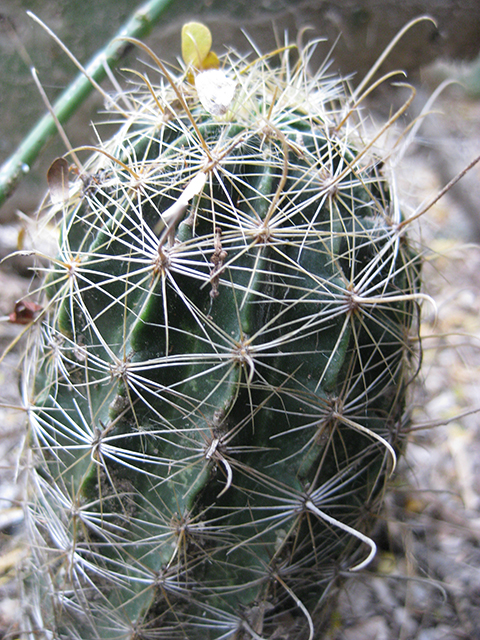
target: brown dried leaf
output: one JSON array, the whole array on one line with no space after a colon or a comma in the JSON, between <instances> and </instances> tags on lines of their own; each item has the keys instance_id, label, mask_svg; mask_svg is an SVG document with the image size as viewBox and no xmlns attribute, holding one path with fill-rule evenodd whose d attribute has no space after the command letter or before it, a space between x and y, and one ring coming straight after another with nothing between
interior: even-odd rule
<instances>
[{"instance_id":1,"label":"brown dried leaf","mask_svg":"<svg viewBox=\"0 0 480 640\"><path fill-rule=\"evenodd\" d=\"M37 313L42 310L42 306L34 302L28 301L17 301L13 312L9 314L9 322L15 324L19 324L23 325L28 324L33 321Z\"/></svg>"},{"instance_id":2,"label":"brown dried leaf","mask_svg":"<svg viewBox=\"0 0 480 640\"><path fill-rule=\"evenodd\" d=\"M58 157L53 161L48 170L47 175L47 180L50 191L50 196L53 204L60 204L66 200L68 196L69 186L69 164L64 157Z\"/></svg>"}]
</instances>

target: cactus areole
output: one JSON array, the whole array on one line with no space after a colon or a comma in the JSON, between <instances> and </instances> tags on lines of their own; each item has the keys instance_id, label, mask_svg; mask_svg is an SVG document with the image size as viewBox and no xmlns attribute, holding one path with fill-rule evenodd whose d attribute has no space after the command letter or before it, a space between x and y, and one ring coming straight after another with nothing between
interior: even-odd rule
<instances>
[{"instance_id":1,"label":"cactus areole","mask_svg":"<svg viewBox=\"0 0 480 640\"><path fill-rule=\"evenodd\" d=\"M211 52L206 28L193 24L183 31L185 68L175 76L152 54L159 70L132 74L132 85L111 107L122 119L117 134L97 147L56 194L43 219L60 221L59 249L48 270L43 288L45 309L26 362L31 462L27 513L35 568L28 577L28 637L93 640L321 638L329 596L339 574L365 567L376 551L367 532L404 441L406 389L411 378L418 289L418 262L405 237L394 189L387 181L384 163L363 136L358 111L339 80L306 72L311 47L299 53L289 47L248 61L231 52L220 60Z\"/></svg>"}]
</instances>

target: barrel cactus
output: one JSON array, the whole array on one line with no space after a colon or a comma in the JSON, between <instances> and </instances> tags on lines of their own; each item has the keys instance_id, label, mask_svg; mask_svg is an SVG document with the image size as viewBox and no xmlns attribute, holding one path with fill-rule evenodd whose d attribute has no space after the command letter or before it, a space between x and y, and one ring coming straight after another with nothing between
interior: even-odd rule
<instances>
[{"instance_id":1,"label":"barrel cactus","mask_svg":"<svg viewBox=\"0 0 480 640\"><path fill-rule=\"evenodd\" d=\"M289 46L248 61L230 52L220 59L211 51L208 29L191 23L183 29L183 69L174 75L150 52L158 70L132 74L132 85L111 105L122 121L115 136L98 144L81 167L70 168L71 157L57 161L51 176L52 199L40 218L45 225L55 220L60 227L58 253L50 262L41 291L43 310L31 333L23 383L29 430L28 530L32 548L31 570L26 577L26 637L98 640L318 638L328 626L327 603L340 575L366 567L376 550L368 531L406 438L406 391L415 369L414 333L419 295L419 259L409 246L395 193L383 160L363 138L357 106L338 79L306 71L311 47L298 52Z\"/></svg>"}]
</instances>

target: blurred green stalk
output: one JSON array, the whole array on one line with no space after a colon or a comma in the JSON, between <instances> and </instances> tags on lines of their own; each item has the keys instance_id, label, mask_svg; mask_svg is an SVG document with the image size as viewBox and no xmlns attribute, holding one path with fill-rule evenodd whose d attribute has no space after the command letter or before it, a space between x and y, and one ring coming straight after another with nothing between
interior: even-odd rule
<instances>
[{"instance_id":1,"label":"blurred green stalk","mask_svg":"<svg viewBox=\"0 0 480 640\"><path fill-rule=\"evenodd\" d=\"M122 57L129 43L117 38L132 37L141 38L147 35L172 2L172 0L149 0L137 10L121 28L113 39L98 53L94 57L86 67L87 74L97 83L101 82L107 74L105 67L114 67ZM26 137L14 153L0 168L0 208L14 191L22 176L29 172L31 166L45 144L57 131L55 121L51 114L47 113L43 116ZM81 105L92 91L93 86L88 78L81 72L68 88L63 92L53 106L54 113L61 124L65 123Z\"/></svg>"}]
</instances>

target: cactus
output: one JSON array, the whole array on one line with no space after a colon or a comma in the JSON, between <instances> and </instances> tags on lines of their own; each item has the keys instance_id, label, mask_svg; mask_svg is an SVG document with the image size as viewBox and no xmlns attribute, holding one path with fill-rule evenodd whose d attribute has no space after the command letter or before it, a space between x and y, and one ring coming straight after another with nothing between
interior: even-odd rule
<instances>
[{"instance_id":1,"label":"cactus","mask_svg":"<svg viewBox=\"0 0 480 640\"><path fill-rule=\"evenodd\" d=\"M44 224L59 220L59 247L40 288L44 309L30 335L23 385L29 428L28 530L32 546L32 570L26 579L26 637L116 640L317 638L328 625L328 602L340 575L366 567L376 550L368 533L406 437L406 392L415 368L414 332L419 297L419 260L407 241L393 183L388 180L384 161L363 138L357 104L339 79L306 71L313 44L298 53L288 46L250 61L230 52L220 61L211 50L208 29L192 23L183 30L184 69L176 76L149 51L160 72L158 84L136 71L131 89L111 105L122 121L117 132L72 171L63 158L51 168L51 203L40 218Z\"/></svg>"}]
</instances>

